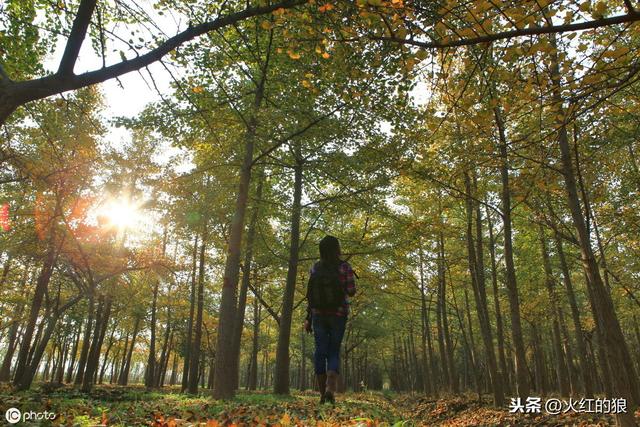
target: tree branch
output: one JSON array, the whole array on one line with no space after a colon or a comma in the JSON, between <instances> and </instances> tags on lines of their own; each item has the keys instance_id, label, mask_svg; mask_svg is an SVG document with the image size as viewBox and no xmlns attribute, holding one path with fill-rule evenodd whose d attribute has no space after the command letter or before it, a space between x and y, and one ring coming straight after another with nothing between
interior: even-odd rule
<instances>
[{"instance_id":1,"label":"tree branch","mask_svg":"<svg viewBox=\"0 0 640 427\"><path fill-rule=\"evenodd\" d=\"M144 54L129 60L125 60L110 66L77 75L59 73L31 80L16 82L6 87L0 94L0 102L8 100L13 108L0 108L0 124L3 124L10 114L16 107L38 99L42 99L55 94L88 86L105 81L142 68L158 61L172 50L201 35L249 18L269 13L281 8L287 9L306 3L306 0L285 0L268 6L250 7L239 12L232 13L218 18L189 28L168 39L157 47ZM77 40L72 43L68 43L61 64L61 70L65 70L69 65L73 66L75 59L71 60L75 51L78 35L74 38L73 33L69 40ZM80 34L80 28L75 34Z\"/></svg>"},{"instance_id":2,"label":"tree branch","mask_svg":"<svg viewBox=\"0 0 640 427\"><path fill-rule=\"evenodd\" d=\"M11 81L9 77L4 69L4 68L1 63L0 66L0 80L3 82L9 82Z\"/></svg>"},{"instance_id":3,"label":"tree branch","mask_svg":"<svg viewBox=\"0 0 640 427\"><path fill-rule=\"evenodd\" d=\"M259 160L268 155L279 147L298 136L302 135L308 130L329 117L330 117L340 110L349 103L344 102L339 104L336 108L321 116L312 121L305 126L279 140L273 145L268 149L259 154L253 161L252 165L256 164Z\"/></svg>"},{"instance_id":4,"label":"tree branch","mask_svg":"<svg viewBox=\"0 0 640 427\"><path fill-rule=\"evenodd\" d=\"M483 36L465 39L461 39L448 42L423 42L412 39L401 39L396 37L380 36L369 36L370 39L375 40L389 41L416 46L424 48L436 48L455 47L472 45L484 43L490 43L494 41L524 36L547 34L578 31L598 28L617 24L635 22L640 20L640 12L635 11L630 11L626 14L583 22L561 25L525 28L489 34Z\"/></svg>"},{"instance_id":5,"label":"tree branch","mask_svg":"<svg viewBox=\"0 0 640 427\"><path fill-rule=\"evenodd\" d=\"M274 319L279 326L280 323L280 319L278 315L269 304L265 301L257 290L253 285L249 283L249 288L261 304L269 313Z\"/></svg>"},{"instance_id":6,"label":"tree branch","mask_svg":"<svg viewBox=\"0 0 640 427\"><path fill-rule=\"evenodd\" d=\"M638 13L635 9L631 2L631 0L624 0L624 3L628 13L633 15Z\"/></svg>"},{"instance_id":7,"label":"tree branch","mask_svg":"<svg viewBox=\"0 0 640 427\"><path fill-rule=\"evenodd\" d=\"M77 14L76 14L69 37L68 37L64 52L58 68L58 73L62 75L72 75L74 66L83 42L85 38L94 11L98 0L82 0L79 5Z\"/></svg>"}]
</instances>

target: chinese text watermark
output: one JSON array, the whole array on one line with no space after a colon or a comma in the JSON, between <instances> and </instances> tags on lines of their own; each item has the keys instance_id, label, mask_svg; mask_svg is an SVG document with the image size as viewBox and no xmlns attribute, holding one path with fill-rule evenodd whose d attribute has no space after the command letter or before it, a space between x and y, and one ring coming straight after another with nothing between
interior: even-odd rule
<instances>
[{"instance_id":1,"label":"chinese text watermark","mask_svg":"<svg viewBox=\"0 0 640 427\"><path fill-rule=\"evenodd\" d=\"M543 411L549 414L556 414L572 412L579 413L595 413L612 414L627 413L627 401L623 398L583 398L577 399L571 398L567 399L551 398L544 400L539 397L527 397L524 401L520 397L510 398L509 413L542 413Z\"/></svg>"}]
</instances>

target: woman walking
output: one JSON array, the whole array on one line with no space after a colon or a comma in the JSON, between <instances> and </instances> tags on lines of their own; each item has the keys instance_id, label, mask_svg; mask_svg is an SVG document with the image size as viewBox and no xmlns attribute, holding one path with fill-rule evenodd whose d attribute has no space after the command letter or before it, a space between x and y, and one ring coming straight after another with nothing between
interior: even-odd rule
<instances>
[{"instance_id":1,"label":"woman walking","mask_svg":"<svg viewBox=\"0 0 640 427\"><path fill-rule=\"evenodd\" d=\"M321 397L320 403L335 403L335 395L339 371L339 358L341 343L344 335L349 308L349 298L356 293L355 275L349 263L340 259L340 246L337 238L328 235L319 242L320 261L316 262L311 269L307 290L307 299L308 303L307 316L304 326L307 332L313 332L315 344L314 363L316 377Z\"/></svg>"}]
</instances>

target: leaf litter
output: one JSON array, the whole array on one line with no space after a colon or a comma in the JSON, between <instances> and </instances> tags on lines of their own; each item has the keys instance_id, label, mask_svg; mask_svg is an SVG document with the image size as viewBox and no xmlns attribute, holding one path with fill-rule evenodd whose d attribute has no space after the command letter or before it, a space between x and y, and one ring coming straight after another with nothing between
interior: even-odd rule
<instances>
[{"instance_id":1,"label":"leaf litter","mask_svg":"<svg viewBox=\"0 0 640 427\"><path fill-rule=\"evenodd\" d=\"M570 413L557 415L539 414L512 414L506 408L495 408L486 395L480 402L476 395L443 396L436 398L418 394L405 394L370 392L339 394L336 406L318 404L318 394L313 392L295 392L290 396L278 396L262 392L239 392L235 400L221 401L212 399L206 389L196 396L181 394L176 386L149 391L143 387L98 386L90 393L83 393L71 387L65 387L52 391L37 389L14 394L8 386L0 386L0 410L16 407L24 411L54 411L57 415L55 420L40 424L44 426L68 426L91 427L96 426L207 427L224 427L258 426L269 427L310 426L324 427L347 426L367 427L378 426L398 427L425 426L602 426L614 425L613 415L603 414ZM640 410L635 415L640 422Z\"/></svg>"}]
</instances>

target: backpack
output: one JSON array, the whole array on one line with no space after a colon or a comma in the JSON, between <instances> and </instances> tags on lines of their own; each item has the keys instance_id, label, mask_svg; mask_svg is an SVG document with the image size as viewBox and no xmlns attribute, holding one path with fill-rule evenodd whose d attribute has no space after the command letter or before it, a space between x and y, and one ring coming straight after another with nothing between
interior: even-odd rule
<instances>
[{"instance_id":1,"label":"backpack","mask_svg":"<svg viewBox=\"0 0 640 427\"><path fill-rule=\"evenodd\" d=\"M345 292L343 284L339 281L339 265L334 268L325 265L321 262L316 264L313 274L309 277L307 292L307 296L310 309L311 308L323 310L336 310L343 305L345 297Z\"/></svg>"}]
</instances>

